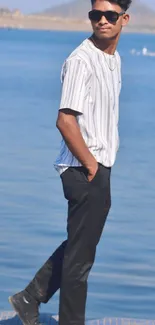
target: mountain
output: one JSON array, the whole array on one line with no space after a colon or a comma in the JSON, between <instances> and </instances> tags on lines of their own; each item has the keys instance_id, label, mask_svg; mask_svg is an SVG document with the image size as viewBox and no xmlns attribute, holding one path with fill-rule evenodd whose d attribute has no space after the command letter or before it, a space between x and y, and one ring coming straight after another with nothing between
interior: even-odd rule
<instances>
[{"instance_id":1,"label":"mountain","mask_svg":"<svg viewBox=\"0 0 155 325\"><path fill-rule=\"evenodd\" d=\"M6 15L11 14L11 12L8 8L4 7L6 8L3 7L1 8L0 9L0 15Z\"/></svg>"},{"instance_id":2,"label":"mountain","mask_svg":"<svg viewBox=\"0 0 155 325\"><path fill-rule=\"evenodd\" d=\"M78 19L83 20L87 19L87 14L88 12L91 8L91 1L89 0L75 0L61 5L50 8L44 11L42 14L56 17L60 17L70 19ZM131 23L135 25L136 26L155 26L155 11L151 10L148 6L142 3L141 0L133 0L133 2L131 6L129 11L131 15Z\"/></svg>"},{"instance_id":3,"label":"mountain","mask_svg":"<svg viewBox=\"0 0 155 325\"><path fill-rule=\"evenodd\" d=\"M4 16L3 17L9 16L7 17L11 17L20 16L22 15L19 9L10 10L10 9L6 7L4 8L5 7L0 7L0 17Z\"/></svg>"},{"instance_id":4,"label":"mountain","mask_svg":"<svg viewBox=\"0 0 155 325\"><path fill-rule=\"evenodd\" d=\"M90 9L91 8L89 0L75 0L68 3L53 7L48 9L44 11L45 14L60 17L74 19L86 19L87 17L87 13Z\"/></svg>"}]
</instances>

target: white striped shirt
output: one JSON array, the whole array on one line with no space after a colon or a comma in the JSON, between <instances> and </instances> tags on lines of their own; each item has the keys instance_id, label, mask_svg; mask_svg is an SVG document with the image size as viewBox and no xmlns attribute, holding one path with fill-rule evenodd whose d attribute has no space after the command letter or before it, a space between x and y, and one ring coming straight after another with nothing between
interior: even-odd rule
<instances>
[{"instance_id":1,"label":"white striped shirt","mask_svg":"<svg viewBox=\"0 0 155 325\"><path fill-rule=\"evenodd\" d=\"M78 48L76 48L66 60L62 68L61 80L62 82L62 95L59 109L70 109L80 113L77 117L77 121L82 135L85 142L90 151L97 161L107 167L111 167L114 163L116 158L116 154L119 147L118 122L119 118L119 96L121 88L121 61L118 52L116 51L114 56L108 54L95 47L93 43L86 38ZM61 173L71 166L81 166L81 164L72 154L65 143L64 139L62 139L60 153L55 162L55 168ZM110 62L112 63L114 70L110 69Z\"/></svg>"}]
</instances>

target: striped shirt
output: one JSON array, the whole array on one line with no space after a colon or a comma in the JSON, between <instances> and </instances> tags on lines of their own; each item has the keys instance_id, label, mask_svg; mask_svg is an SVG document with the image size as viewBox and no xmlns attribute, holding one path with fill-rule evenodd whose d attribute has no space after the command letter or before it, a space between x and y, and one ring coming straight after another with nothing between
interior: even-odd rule
<instances>
[{"instance_id":1,"label":"striped shirt","mask_svg":"<svg viewBox=\"0 0 155 325\"><path fill-rule=\"evenodd\" d=\"M70 109L80 113L77 117L77 121L82 135L85 142L90 151L97 161L107 167L111 167L114 163L116 158L116 154L119 147L118 122L119 118L119 96L121 88L121 63L120 56L116 50L114 56L106 53L97 48L89 39L85 39L79 47L76 48L66 60L62 68L61 78L62 86L62 95L59 109ZM81 166L81 163L72 155L65 142L62 138L60 152L54 164L60 174L66 170L69 166Z\"/></svg>"}]
</instances>

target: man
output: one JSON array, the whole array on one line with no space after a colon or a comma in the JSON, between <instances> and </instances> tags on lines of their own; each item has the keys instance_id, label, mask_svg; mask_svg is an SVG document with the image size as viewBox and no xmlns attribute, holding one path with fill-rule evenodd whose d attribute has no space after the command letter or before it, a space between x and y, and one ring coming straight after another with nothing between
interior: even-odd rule
<instances>
[{"instance_id":1,"label":"man","mask_svg":"<svg viewBox=\"0 0 155 325\"><path fill-rule=\"evenodd\" d=\"M63 85L61 102L57 122L57 126L63 137L62 145L60 154L56 161L55 165L61 176L65 198L68 200L68 216L67 225L68 239L59 247L38 272L28 286L21 292L9 298L11 303L18 314L24 325L34 325L39 323L39 304L48 302L58 289L60 289L59 325L84 325L87 290L87 282L88 276L94 262L96 250L111 205L110 188L110 178L111 168L115 161L119 143L118 131L119 97L121 85L120 58L116 48L122 29L129 22L129 16L126 12L132 0L92 0L92 9L89 14L93 30L93 35L82 43L66 60L62 70L62 81Z\"/></svg>"}]
</instances>

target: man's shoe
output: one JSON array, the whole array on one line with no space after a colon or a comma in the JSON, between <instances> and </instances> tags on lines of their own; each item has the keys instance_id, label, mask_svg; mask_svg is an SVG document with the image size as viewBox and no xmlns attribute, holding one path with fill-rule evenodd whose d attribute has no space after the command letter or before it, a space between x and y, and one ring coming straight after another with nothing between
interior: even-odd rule
<instances>
[{"instance_id":1,"label":"man's shoe","mask_svg":"<svg viewBox=\"0 0 155 325\"><path fill-rule=\"evenodd\" d=\"M18 315L20 319L24 325L40 325L39 320L39 303L25 290L22 291L14 295L9 297L9 301Z\"/></svg>"}]
</instances>

